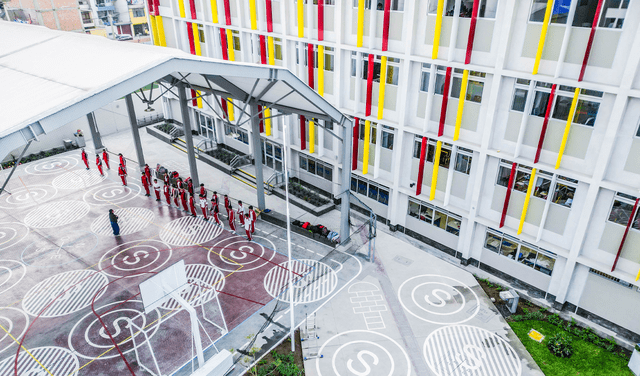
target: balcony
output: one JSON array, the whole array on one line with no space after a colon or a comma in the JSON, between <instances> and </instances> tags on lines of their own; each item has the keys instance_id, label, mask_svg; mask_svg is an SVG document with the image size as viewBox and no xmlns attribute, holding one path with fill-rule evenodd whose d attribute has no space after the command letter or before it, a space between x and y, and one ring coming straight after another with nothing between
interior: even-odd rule
<instances>
[{"instance_id":1,"label":"balcony","mask_svg":"<svg viewBox=\"0 0 640 376\"><path fill-rule=\"evenodd\" d=\"M144 5L144 1L142 0L127 0L127 5L128 3L129 8L134 8L143 7Z\"/></svg>"},{"instance_id":2,"label":"balcony","mask_svg":"<svg viewBox=\"0 0 640 376\"><path fill-rule=\"evenodd\" d=\"M96 2L96 7L98 11L115 11L115 6L113 2Z\"/></svg>"},{"instance_id":3,"label":"balcony","mask_svg":"<svg viewBox=\"0 0 640 376\"><path fill-rule=\"evenodd\" d=\"M88 1L84 0L80 0L78 1L79 7L79 9L83 11L88 11L91 9L90 4Z\"/></svg>"}]
</instances>

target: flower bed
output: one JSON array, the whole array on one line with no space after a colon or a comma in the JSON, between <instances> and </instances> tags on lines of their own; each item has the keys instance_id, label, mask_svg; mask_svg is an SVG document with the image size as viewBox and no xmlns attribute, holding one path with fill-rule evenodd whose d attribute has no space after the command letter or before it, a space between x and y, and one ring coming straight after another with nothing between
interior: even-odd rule
<instances>
[{"instance_id":1,"label":"flower bed","mask_svg":"<svg viewBox=\"0 0 640 376\"><path fill-rule=\"evenodd\" d=\"M290 180L289 185L289 193L315 206L322 206L328 204L330 201L322 196L316 192L303 186L299 183L294 182Z\"/></svg>"},{"instance_id":2,"label":"flower bed","mask_svg":"<svg viewBox=\"0 0 640 376\"><path fill-rule=\"evenodd\" d=\"M38 160L49 157L54 155L63 153L78 148L77 146L73 145L71 149L66 149L63 147L55 148L37 153L31 154L24 157L22 159L20 162L20 165ZM2 168L4 169L13 167L15 164L15 156L13 161L2 163Z\"/></svg>"}]
</instances>

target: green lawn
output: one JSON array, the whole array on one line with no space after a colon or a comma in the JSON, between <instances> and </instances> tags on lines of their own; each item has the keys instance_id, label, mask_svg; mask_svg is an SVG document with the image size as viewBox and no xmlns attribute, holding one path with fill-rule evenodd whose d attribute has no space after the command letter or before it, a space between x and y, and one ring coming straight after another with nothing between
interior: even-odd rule
<instances>
[{"instance_id":1,"label":"green lawn","mask_svg":"<svg viewBox=\"0 0 640 376\"><path fill-rule=\"evenodd\" d=\"M558 358L547 349L547 340L551 335L564 330L554 325L544 321L528 320L530 321L509 322L509 324L543 372L548 376L634 376L627 366L628 361L593 344L582 340L575 336L569 334L573 340L574 354L569 358ZM546 336L542 343L538 343L527 336L530 329L534 329Z\"/></svg>"}]
</instances>

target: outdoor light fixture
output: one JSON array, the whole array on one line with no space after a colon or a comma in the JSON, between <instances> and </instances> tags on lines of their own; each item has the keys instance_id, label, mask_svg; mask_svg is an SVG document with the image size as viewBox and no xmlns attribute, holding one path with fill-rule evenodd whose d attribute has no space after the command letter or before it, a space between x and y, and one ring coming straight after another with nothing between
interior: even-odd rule
<instances>
[{"instance_id":1,"label":"outdoor light fixture","mask_svg":"<svg viewBox=\"0 0 640 376\"><path fill-rule=\"evenodd\" d=\"M143 111L148 112L153 112L156 110L150 106L152 105L150 104L153 104L149 102L145 102L147 103L147 108Z\"/></svg>"}]
</instances>

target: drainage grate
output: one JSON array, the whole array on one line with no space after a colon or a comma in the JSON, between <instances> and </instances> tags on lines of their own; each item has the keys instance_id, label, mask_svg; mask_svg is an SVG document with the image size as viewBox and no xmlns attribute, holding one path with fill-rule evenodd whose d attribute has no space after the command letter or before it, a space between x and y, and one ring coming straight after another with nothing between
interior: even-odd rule
<instances>
[{"instance_id":1,"label":"drainage grate","mask_svg":"<svg viewBox=\"0 0 640 376\"><path fill-rule=\"evenodd\" d=\"M411 265L414 261L410 259L400 256L396 256L396 257L392 259L397 262L406 266L407 266Z\"/></svg>"}]
</instances>

